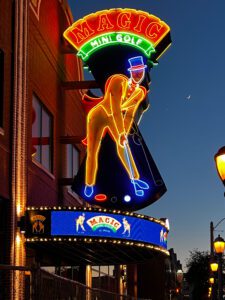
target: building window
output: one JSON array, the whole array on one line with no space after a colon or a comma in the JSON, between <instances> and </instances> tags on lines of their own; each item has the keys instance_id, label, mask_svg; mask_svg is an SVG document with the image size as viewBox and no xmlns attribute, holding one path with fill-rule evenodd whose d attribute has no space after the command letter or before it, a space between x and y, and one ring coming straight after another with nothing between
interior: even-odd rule
<instances>
[{"instance_id":1,"label":"building window","mask_svg":"<svg viewBox=\"0 0 225 300\"><path fill-rule=\"evenodd\" d=\"M116 281L116 271L115 266L111 265L107 266L92 266L92 287L94 288L103 289L113 292L117 291L116 290L116 282L118 279Z\"/></svg>"},{"instance_id":2,"label":"building window","mask_svg":"<svg viewBox=\"0 0 225 300\"><path fill-rule=\"evenodd\" d=\"M51 115L48 111L35 95L33 95L32 108L32 156L34 160L38 162L46 169L52 173L52 147L53 125L53 119Z\"/></svg>"},{"instance_id":3,"label":"building window","mask_svg":"<svg viewBox=\"0 0 225 300\"><path fill-rule=\"evenodd\" d=\"M72 144L68 144L67 147L67 178L72 178L77 174L79 167L79 152L76 147L75 148Z\"/></svg>"},{"instance_id":4,"label":"building window","mask_svg":"<svg viewBox=\"0 0 225 300\"><path fill-rule=\"evenodd\" d=\"M3 127L3 108L4 92L4 53L0 48L0 127Z\"/></svg>"}]
</instances>

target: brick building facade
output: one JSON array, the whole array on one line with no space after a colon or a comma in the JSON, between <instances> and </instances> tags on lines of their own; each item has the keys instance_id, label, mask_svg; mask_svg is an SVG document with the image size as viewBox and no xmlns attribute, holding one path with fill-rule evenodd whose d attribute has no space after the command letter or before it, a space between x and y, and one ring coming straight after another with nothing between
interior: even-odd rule
<instances>
[{"instance_id":1,"label":"brick building facade","mask_svg":"<svg viewBox=\"0 0 225 300\"><path fill-rule=\"evenodd\" d=\"M65 91L62 84L66 81L81 81L83 77L81 61L67 49L61 33L72 23L71 13L66 1L51 0L27 1L4 1L0 0L0 127L0 229L0 263L11 265L27 265L35 262L35 251L27 262L26 251L22 246L19 251L16 242L24 238L18 230L18 222L24 214L26 206L57 205L81 205L82 201L66 186L62 184L64 178L72 178L75 173L84 154L84 148L79 144L80 139L85 133L85 117L81 105L82 90ZM8 290L12 289L13 278L7 280ZM69 142L63 137L70 136Z\"/></svg>"}]
</instances>

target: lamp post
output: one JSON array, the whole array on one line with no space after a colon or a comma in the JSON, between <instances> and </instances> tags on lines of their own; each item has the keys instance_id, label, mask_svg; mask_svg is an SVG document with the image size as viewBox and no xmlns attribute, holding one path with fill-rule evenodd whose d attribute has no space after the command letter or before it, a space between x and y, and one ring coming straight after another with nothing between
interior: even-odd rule
<instances>
[{"instance_id":1,"label":"lamp post","mask_svg":"<svg viewBox=\"0 0 225 300\"><path fill-rule=\"evenodd\" d=\"M210 250L211 258L214 257L214 244L213 246L214 242L214 231L225 219L225 218L222 218L214 227L212 220L210 223Z\"/></svg>"},{"instance_id":2,"label":"lamp post","mask_svg":"<svg viewBox=\"0 0 225 300\"><path fill-rule=\"evenodd\" d=\"M213 222L210 222L210 249L211 259L214 259L214 251L215 248L215 252L218 254L219 264L218 276L219 290L219 300L222 299L222 288L223 290L222 281L222 256L224 249L224 244L225 246L224 240L219 236L214 242L214 231L217 226L222 222L225 220L225 218L224 218L219 221L215 227L213 226ZM218 174L220 178L224 185L225 187L225 146L222 146L214 156L215 161ZM211 269L216 271L217 266L216 266L215 262L210 264ZM213 248L213 243L214 245L214 249ZM225 197L225 192L224 195Z\"/></svg>"},{"instance_id":3,"label":"lamp post","mask_svg":"<svg viewBox=\"0 0 225 300\"><path fill-rule=\"evenodd\" d=\"M218 300L222 300L223 298L223 289L222 266L222 255L224 251L225 246L225 242L224 242L223 238L220 237L220 235L218 235L214 242L214 247L215 251L218 256Z\"/></svg>"},{"instance_id":4,"label":"lamp post","mask_svg":"<svg viewBox=\"0 0 225 300\"><path fill-rule=\"evenodd\" d=\"M214 256L213 257L211 253L210 264L211 274L215 274L217 272L218 268L218 264ZM216 299L216 286L214 283L212 286L212 290L210 294L211 294L211 299L214 300ZM215 278L215 275L213 275L213 279ZM213 283L211 282L212 280L211 280L210 283ZM214 279L213 281L215 281ZM212 276L211 277L212 279Z\"/></svg>"},{"instance_id":5,"label":"lamp post","mask_svg":"<svg viewBox=\"0 0 225 300\"><path fill-rule=\"evenodd\" d=\"M217 272L218 266L218 264L215 258L214 245L214 231L225 219L225 218L223 218L214 226L213 222L210 222L210 257L211 255L210 263L210 267L213 272ZM212 299L215 300L216 298L216 287L214 284L212 291Z\"/></svg>"}]
</instances>

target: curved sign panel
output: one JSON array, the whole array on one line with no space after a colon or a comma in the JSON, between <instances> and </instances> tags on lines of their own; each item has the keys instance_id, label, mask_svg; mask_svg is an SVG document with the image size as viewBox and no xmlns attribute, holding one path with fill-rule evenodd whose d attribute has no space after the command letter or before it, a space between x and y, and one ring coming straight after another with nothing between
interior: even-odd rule
<instances>
[{"instance_id":1,"label":"curved sign panel","mask_svg":"<svg viewBox=\"0 0 225 300\"><path fill-rule=\"evenodd\" d=\"M123 9L117 8L115 9L105 10L90 14L72 24L64 33L64 36L69 43L78 51L77 55L81 57L83 61L86 61L92 53L101 48L110 46L113 44L123 44L138 48L147 56L154 52L157 45L164 40L171 30L168 25L157 17L144 11L132 9ZM168 47L167 43L158 55Z\"/></svg>"},{"instance_id":2,"label":"curved sign panel","mask_svg":"<svg viewBox=\"0 0 225 300\"><path fill-rule=\"evenodd\" d=\"M44 238L49 238L54 241L60 238L69 240L73 237L88 238L94 238L126 241L138 243L142 243L146 245L152 245L165 250L167 249L167 237L169 229L169 225L162 220L160 220L150 217L144 215L126 212L123 213L115 211L110 211L90 208L87 210L79 208L59 208L55 207L53 208L27 208L26 219L26 238L30 238L34 241L38 241Z\"/></svg>"},{"instance_id":3,"label":"curved sign panel","mask_svg":"<svg viewBox=\"0 0 225 300\"><path fill-rule=\"evenodd\" d=\"M168 230L160 224L146 219L123 215L98 212L92 212L56 211L51 212L51 236L76 236L97 237L119 239L124 239L153 244L167 249L167 238Z\"/></svg>"}]
</instances>

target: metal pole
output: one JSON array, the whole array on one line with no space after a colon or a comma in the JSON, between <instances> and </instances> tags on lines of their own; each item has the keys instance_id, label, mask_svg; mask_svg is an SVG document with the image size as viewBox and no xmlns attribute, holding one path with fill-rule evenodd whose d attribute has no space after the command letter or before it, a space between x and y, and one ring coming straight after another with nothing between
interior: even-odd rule
<instances>
[{"instance_id":1,"label":"metal pole","mask_svg":"<svg viewBox=\"0 0 225 300\"><path fill-rule=\"evenodd\" d=\"M213 247L213 242L214 238L213 229L213 223L211 220L210 225L210 253L212 258L214 254Z\"/></svg>"},{"instance_id":2,"label":"metal pole","mask_svg":"<svg viewBox=\"0 0 225 300\"><path fill-rule=\"evenodd\" d=\"M218 289L219 295L218 299L221 300L223 299L223 286L222 271L222 254L218 254L218 262L219 260L218 269Z\"/></svg>"},{"instance_id":3,"label":"metal pole","mask_svg":"<svg viewBox=\"0 0 225 300\"><path fill-rule=\"evenodd\" d=\"M213 246L213 238L214 240L213 233L213 222L210 222L210 256L212 259L214 255ZM215 300L216 298L216 296L215 283L213 287L212 285L212 300Z\"/></svg>"},{"instance_id":4,"label":"metal pole","mask_svg":"<svg viewBox=\"0 0 225 300\"><path fill-rule=\"evenodd\" d=\"M213 223L211 220L210 225L210 255L212 259L214 256L214 249L213 244L214 238L214 234L213 230L214 231ZM216 298L216 289L215 282L213 286L212 284L212 300L215 300Z\"/></svg>"},{"instance_id":5,"label":"metal pole","mask_svg":"<svg viewBox=\"0 0 225 300\"><path fill-rule=\"evenodd\" d=\"M223 294L223 282L222 265L222 254L220 255L219 253L218 258L218 300L222 300ZM214 237L213 235L214 231L218 226L220 224L225 220L225 218L223 218L214 226L213 227L213 222L210 222L210 252L213 257L214 255L214 247L213 245L214 241ZM215 286L212 290L212 298L213 300L216 299L215 294Z\"/></svg>"}]
</instances>

